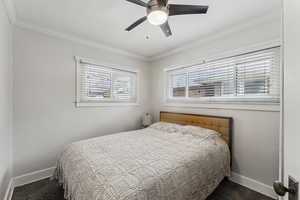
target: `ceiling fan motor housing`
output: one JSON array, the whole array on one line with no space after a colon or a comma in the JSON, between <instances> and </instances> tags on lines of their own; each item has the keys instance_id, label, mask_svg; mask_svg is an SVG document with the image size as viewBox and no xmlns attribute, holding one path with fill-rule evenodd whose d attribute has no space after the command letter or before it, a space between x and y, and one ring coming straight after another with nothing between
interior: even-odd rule
<instances>
[{"instance_id":1,"label":"ceiling fan motor housing","mask_svg":"<svg viewBox=\"0 0 300 200\"><path fill-rule=\"evenodd\" d=\"M154 6L152 7L147 8L147 15L150 15L148 14L154 11L162 11L168 14L166 15L169 15L169 10L165 7Z\"/></svg>"},{"instance_id":2,"label":"ceiling fan motor housing","mask_svg":"<svg viewBox=\"0 0 300 200\"><path fill-rule=\"evenodd\" d=\"M148 3L147 3L149 7L158 6L159 6L159 4L157 0L149 0Z\"/></svg>"},{"instance_id":3,"label":"ceiling fan motor housing","mask_svg":"<svg viewBox=\"0 0 300 200\"><path fill-rule=\"evenodd\" d=\"M159 4L157 1L158 0L151 0L148 2L147 13L148 14L153 11L160 10L166 12L168 15L169 13L169 11L167 7L161 6Z\"/></svg>"}]
</instances>

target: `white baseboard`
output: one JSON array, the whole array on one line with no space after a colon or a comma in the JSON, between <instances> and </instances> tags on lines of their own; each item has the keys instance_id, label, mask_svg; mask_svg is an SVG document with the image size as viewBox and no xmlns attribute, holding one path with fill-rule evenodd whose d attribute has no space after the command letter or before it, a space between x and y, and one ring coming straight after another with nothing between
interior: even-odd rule
<instances>
[{"instance_id":1,"label":"white baseboard","mask_svg":"<svg viewBox=\"0 0 300 200\"><path fill-rule=\"evenodd\" d=\"M7 189L5 193L4 200L11 200L13 193L13 188L14 190L13 183L13 179L11 179L7 187Z\"/></svg>"},{"instance_id":2,"label":"white baseboard","mask_svg":"<svg viewBox=\"0 0 300 200\"><path fill-rule=\"evenodd\" d=\"M55 167L50 167L52 168L49 168L33 172L29 173L19 176L12 178L9 183L8 187L5 194L4 200L11 200L13 193L15 187L17 187L32 183L43 179L51 177L53 174Z\"/></svg>"},{"instance_id":3,"label":"white baseboard","mask_svg":"<svg viewBox=\"0 0 300 200\"><path fill-rule=\"evenodd\" d=\"M233 172L231 174L230 180L240 185L244 186L257 192L272 198L274 199L278 199L278 197L275 193L272 187L270 186L255 180L241 175L237 173Z\"/></svg>"},{"instance_id":4,"label":"white baseboard","mask_svg":"<svg viewBox=\"0 0 300 200\"><path fill-rule=\"evenodd\" d=\"M4 200L11 200L14 188L41 180L47 178L51 177L53 174L55 167L51 167L46 169L37 171L12 178L7 189L6 194ZM234 172L232 172L231 175L230 180L236 183L246 187L260 193L270 197L274 199L278 199L278 197L274 192L272 187L268 185L262 183L250 178L241 175Z\"/></svg>"},{"instance_id":5,"label":"white baseboard","mask_svg":"<svg viewBox=\"0 0 300 200\"><path fill-rule=\"evenodd\" d=\"M52 167L45 169L29 173L19 176L14 178L13 183L14 183L14 187L18 187L21 186L38 181L43 179L48 178L52 176L55 169L55 167Z\"/></svg>"}]
</instances>

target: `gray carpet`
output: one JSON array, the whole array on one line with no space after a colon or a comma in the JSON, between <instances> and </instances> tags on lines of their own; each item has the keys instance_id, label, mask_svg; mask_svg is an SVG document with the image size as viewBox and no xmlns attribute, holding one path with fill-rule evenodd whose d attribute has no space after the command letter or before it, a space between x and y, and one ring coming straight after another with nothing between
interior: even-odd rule
<instances>
[{"instance_id":1,"label":"gray carpet","mask_svg":"<svg viewBox=\"0 0 300 200\"><path fill-rule=\"evenodd\" d=\"M45 179L40 181L20 187L15 188L12 200L64 200L63 195L63 189L59 186L57 182L49 179ZM253 191L249 189L234 183L227 180L224 180L211 196L206 200L272 200L272 199Z\"/></svg>"}]
</instances>

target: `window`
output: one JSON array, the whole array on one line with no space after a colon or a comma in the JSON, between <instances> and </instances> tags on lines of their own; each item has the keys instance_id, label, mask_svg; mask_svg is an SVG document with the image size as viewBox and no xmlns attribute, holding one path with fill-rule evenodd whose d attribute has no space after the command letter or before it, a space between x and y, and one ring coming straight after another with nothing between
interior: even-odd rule
<instances>
[{"instance_id":1,"label":"window","mask_svg":"<svg viewBox=\"0 0 300 200\"><path fill-rule=\"evenodd\" d=\"M90 63L85 61L81 59L78 59L77 64L77 105L108 105L117 103L126 105L131 104L137 103L137 72L129 71Z\"/></svg>"},{"instance_id":2,"label":"window","mask_svg":"<svg viewBox=\"0 0 300 200\"><path fill-rule=\"evenodd\" d=\"M167 95L168 93L167 101L189 100L216 101L262 101L279 102L280 90L280 54L279 47L258 51L228 58L220 59L202 64L167 71L168 82Z\"/></svg>"}]
</instances>

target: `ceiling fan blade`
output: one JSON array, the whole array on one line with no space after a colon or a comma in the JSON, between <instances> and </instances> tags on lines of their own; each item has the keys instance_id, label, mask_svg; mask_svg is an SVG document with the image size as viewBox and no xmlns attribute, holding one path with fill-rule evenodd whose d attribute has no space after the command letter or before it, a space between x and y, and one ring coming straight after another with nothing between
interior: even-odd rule
<instances>
[{"instance_id":1,"label":"ceiling fan blade","mask_svg":"<svg viewBox=\"0 0 300 200\"><path fill-rule=\"evenodd\" d=\"M177 15L195 14L206 14L208 9L208 6L192 5L187 5L173 4L169 4L169 14L170 16Z\"/></svg>"},{"instance_id":2,"label":"ceiling fan blade","mask_svg":"<svg viewBox=\"0 0 300 200\"><path fill-rule=\"evenodd\" d=\"M168 20L167 22L161 25L160 26L166 37L168 37L172 35L172 32L169 25Z\"/></svg>"},{"instance_id":3,"label":"ceiling fan blade","mask_svg":"<svg viewBox=\"0 0 300 200\"><path fill-rule=\"evenodd\" d=\"M135 27L139 25L145 21L146 21L147 17L146 15L145 17L143 17L138 20L131 25L127 28L126 27L126 31L130 31L135 28Z\"/></svg>"},{"instance_id":4,"label":"ceiling fan blade","mask_svg":"<svg viewBox=\"0 0 300 200\"><path fill-rule=\"evenodd\" d=\"M148 4L140 0L126 0L126 1L139 5L144 7L148 7Z\"/></svg>"}]
</instances>

